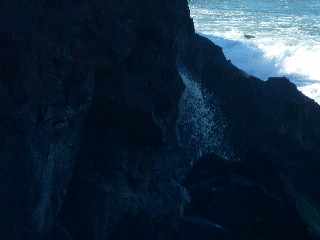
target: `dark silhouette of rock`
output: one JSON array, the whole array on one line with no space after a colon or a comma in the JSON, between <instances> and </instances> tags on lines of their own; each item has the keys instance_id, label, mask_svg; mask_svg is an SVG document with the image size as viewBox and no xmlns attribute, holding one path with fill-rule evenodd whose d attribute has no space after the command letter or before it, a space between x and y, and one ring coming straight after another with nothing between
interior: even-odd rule
<instances>
[{"instance_id":1,"label":"dark silhouette of rock","mask_svg":"<svg viewBox=\"0 0 320 240\"><path fill-rule=\"evenodd\" d=\"M184 214L191 216L200 216L223 226L233 239L309 239L307 231L304 224L298 214L293 203L284 191L283 184L276 171L271 165L271 163L262 158L254 160L259 163L248 165L245 163L221 159L215 155L209 155L200 159L190 173L186 180L186 186L190 190L191 202Z\"/></svg>"},{"instance_id":2,"label":"dark silhouette of rock","mask_svg":"<svg viewBox=\"0 0 320 240\"><path fill-rule=\"evenodd\" d=\"M120 223L116 229L111 234L110 239L114 240L135 239L163 239L190 240L195 239L199 237L204 240L212 240L210 239L224 240L229 239L228 235L222 227L215 224L207 220L202 218L190 217L186 217L170 220L170 216L168 219L162 219L154 220L145 215L139 215L137 216L127 216L124 222Z\"/></svg>"},{"instance_id":3,"label":"dark silhouette of rock","mask_svg":"<svg viewBox=\"0 0 320 240\"><path fill-rule=\"evenodd\" d=\"M94 240L139 238L146 239L195 239L216 239L243 238L244 228L235 227L241 213L249 226L255 227L272 238L278 229L280 236L304 236L306 227L299 219L297 213L312 228L317 229L317 221L309 223L310 211L320 199L317 187L319 167L320 119L319 106L303 95L286 78L272 78L265 82L246 74L227 61L221 48L195 33L186 0L127 1L123 0L39 1L5 0L0 3L0 133L1 137L0 152L0 238L8 240ZM181 73L181 66L189 75L191 80L210 96L205 100L211 110L219 110L222 137L214 150L220 153L218 146L228 145L230 161L241 161L246 170L236 179L228 173L233 167L220 162L208 166L208 173L199 173L196 156L201 154L200 147L183 144L177 125L181 97L185 89ZM219 185L226 191L210 193L211 183L200 188L202 179L224 179ZM279 230L276 223L281 218L293 224L295 232L285 227ZM220 199L218 212L208 200L201 202L207 193L211 198ZM281 198L280 203L262 191L260 186ZM239 205L231 205L229 197L235 198L239 194L244 197L239 200ZM267 222L256 226L255 218L261 215ZM257 200L256 204L245 200L245 195ZM274 217L279 210L284 214L283 218ZM207 141L217 141L211 134ZM265 172L261 165L273 169ZM266 226L270 227L270 232L266 233Z\"/></svg>"},{"instance_id":4,"label":"dark silhouette of rock","mask_svg":"<svg viewBox=\"0 0 320 240\"><path fill-rule=\"evenodd\" d=\"M318 208L315 202L319 202L319 192L315 183L319 181L319 158L320 128L319 124L320 118L320 106L299 92L294 84L285 78L271 78L265 82L248 75L234 66L226 60L220 47L215 45L204 37L196 35L189 45L190 50L181 54L181 60L187 67L194 80L203 86L209 94L214 95L215 105L219 103L220 110L226 120L225 136L234 152L235 159L252 166L252 171L257 171L254 165L260 163L261 158L271 163L277 171L278 176L280 176L283 187L293 202L299 206L301 195L313 200L307 201L308 207L298 207L300 215L306 215L306 209L313 209L312 211L318 212ZM309 216L306 224L316 231L319 221Z\"/></svg>"},{"instance_id":5,"label":"dark silhouette of rock","mask_svg":"<svg viewBox=\"0 0 320 240\"><path fill-rule=\"evenodd\" d=\"M244 34L244 37L247 39L253 39L256 37L254 35L248 34Z\"/></svg>"},{"instance_id":6,"label":"dark silhouette of rock","mask_svg":"<svg viewBox=\"0 0 320 240\"><path fill-rule=\"evenodd\" d=\"M196 82L197 81L210 93L215 96L215 101L219 103L221 111L227 122L228 127L225 133L228 137L237 158L244 161L251 158L252 152L266 157L281 169L281 174L287 178L298 188L316 198L319 193L313 183L317 181L319 166L318 162L320 137L320 109L319 105L299 92L293 83L285 78L270 78L266 83L254 77L249 76L226 60L220 48L201 36L195 36L195 40L191 42L190 50L182 58Z\"/></svg>"},{"instance_id":7,"label":"dark silhouette of rock","mask_svg":"<svg viewBox=\"0 0 320 240\"><path fill-rule=\"evenodd\" d=\"M1 61L0 74L1 78L0 91L2 112L0 121L2 142L1 149L1 205L4 210L0 219L1 226L0 234L2 239L106 239L116 224L129 214L144 211L156 218L165 214L174 217L180 214L180 205L184 202L183 189L178 182L190 160L178 144L175 128L179 100L184 87L176 68L176 58L180 32L193 32L193 26L186 1L142 1L138 2L102 0L72 2L54 1L38 1L26 2L17 0L1 2L1 26L7 23L1 30L0 39Z\"/></svg>"}]
</instances>

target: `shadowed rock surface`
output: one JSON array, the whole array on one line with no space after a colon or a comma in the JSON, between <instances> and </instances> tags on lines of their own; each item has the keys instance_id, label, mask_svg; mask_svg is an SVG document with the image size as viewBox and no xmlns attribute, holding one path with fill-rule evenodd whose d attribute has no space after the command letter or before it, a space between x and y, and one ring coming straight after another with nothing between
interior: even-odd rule
<instances>
[{"instance_id":1,"label":"shadowed rock surface","mask_svg":"<svg viewBox=\"0 0 320 240\"><path fill-rule=\"evenodd\" d=\"M315 231L319 225L308 209L318 209L314 203L319 202L318 182L320 141L320 110L318 105L304 96L286 78L271 78L267 83L247 75L227 61L220 48L194 32L193 24L186 0L136 1L121 0L43 1L5 0L0 3L0 160L0 238L11 240L38 240L173 239L253 239L256 235L264 239L309 239L306 224ZM202 98L209 110L217 110L219 119L211 118L216 134L196 133L204 128L193 128L188 132L178 127L181 102L186 88L181 68L208 98ZM196 143L208 142L205 152L213 152L228 157L230 163L213 155L196 159L203 154L201 146L180 141L192 137ZM184 115L183 124L187 122L193 112ZM287 221L289 225L280 225L279 220ZM228 171L239 171L236 177ZM211 192L213 187L224 190ZM208 172L203 177L203 165ZM203 187L201 181L209 181ZM279 211L283 217L276 217Z\"/></svg>"},{"instance_id":2,"label":"shadowed rock surface","mask_svg":"<svg viewBox=\"0 0 320 240\"><path fill-rule=\"evenodd\" d=\"M261 157L254 159L257 163L248 165L245 163L239 162L227 161L214 155L209 155L200 159L194 167L188 176L185 183L190 192L192 203L185 209L185 214L191 216L200 216L223 226L230 235L231 239L309 239L304 223L296 212L294 202L290 200L284 191L283 184L277 173L269 161Z\"/></svg>"},{"instance_id":3,"label":"shadowed rock surface","mask_svg":"<svg viewBox=\"0 0 320 240\"><path fill-rule=\"evenodd\" d=\"M248 75L235 67L224 56L221 49L203 37L195 35L194 39L189 46L192 50L188 51L184 57L184 61L195 80L215 96L220 105L221 110L227 122L228 127L226 134L238 160L247 161L256 157L262 156L272 162L279 171L281 176L295 186L296 190L306 192L318 200L320 193L314 183L318 181L319 163L320 125L320 106L299 92L293 83L285 78L270 78L267 82L260 81L256 78Z\"/></svg>"}]
</instances>

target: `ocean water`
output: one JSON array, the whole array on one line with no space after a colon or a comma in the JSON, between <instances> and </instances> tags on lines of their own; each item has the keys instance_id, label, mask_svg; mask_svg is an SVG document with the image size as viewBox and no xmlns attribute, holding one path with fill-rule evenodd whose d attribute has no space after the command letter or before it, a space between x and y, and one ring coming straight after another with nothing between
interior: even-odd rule
<instances>
[{"instance_id":1,"label":"ocean water","mask_svg":"<svg viewBox=\"0 0 320 240\"><path fill-rule=\"evenodd\" d=\"M196 31L201 34L205 35L215 43L223 47L225 55L233 62L233 64L244 70L249 74L256 76L264 80L271 76L286 76L297 85L298 89L311 98L320 103L320 0L194 0L190 2L191 14L194 20ZM247 39L244 35L251 35L255 38Z\"/></svg>"}]
</instances>

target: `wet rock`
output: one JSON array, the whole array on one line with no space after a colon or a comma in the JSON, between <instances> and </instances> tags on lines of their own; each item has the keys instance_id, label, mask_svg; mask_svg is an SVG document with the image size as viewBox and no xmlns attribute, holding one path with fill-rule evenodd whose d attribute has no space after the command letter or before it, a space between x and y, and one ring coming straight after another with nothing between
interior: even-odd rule
<instances>
[{"instance_id":1,"label":"wet rock","mask_svg":"<svg viewBox=\"0 0 320 240\"><path fill-rule=\"evenodd\" d=\"M253 39L256 37L254 35L246 34L244 34L244 37L247 39Z\"/></svg>"},{"instance_id":2,"label":"wet rock","mask_svg":"<svg viewBox=\"0 0 320 240\"><path fill-rule=\"evenodd\" d=\"M190 206L186 208L185 214L189 216L199 216L209 220L222 226L233 239L284 239L288 238L293 239L309 239L307 229L300 218L290 197L286 194L280 178L276 178L276 171L269 166L262 164L254 166L222 159L214 155L210 155L199 160L191 172L186 180L186 186L190 190L191 200ZM256 173L265 171L265 175L260 175ZM263 159L255 159L262 162L263 163Z\"/></svg>"},{"instance_id":3,"label":"wet rock","mask_svg":"<svg viewBox=\"0 0 320 240\"><path fill-rule=\"evenodd\" d=\"M298 91L296 87L285 78L271 78L265 82L248 75L227 61L222 52L221 48L202 36L194 36L193 40L188 41L189 50L182 53L181 60L191 74L192 78L200 84L208 93L215 95L215 102L219 102L221 113L226 121L225 138L233 150L235 158L244 161L256 159L256 155L263 156L277 168L287 183L292 184L297 191L307 195L319 202L319 192L314 183L319 181L318 171L320 167L319 160L320 127L318 123L320 119L320 109L319 105Z\"/></svg>"},{"instance_id":4,"label":"wet rock","mask_svg":"<svg viewBox=\"0 0 320 240\"><path fill-rule=\"evenodd\" d=\"M23 240L62 239L86 240L125 239L132 236L150 239L192 239L197 237L223 239L231 233L234 238L255 237L304 237L304 226L297 217L294 205L300 193L313 203L319 201L319 192L314 183L319 181L320 110L318 105L304 96L285 78L273 78L265 82L248 75L231 64L225 57L221 48L195 33L187 2L183 0L147 1L110 0L76 1L41 1L3 0L0 10L0 108L0 187L1 199L0 234L3 239ZM223 126L216 125L212 134L190 134L201 138L189 143L187 129L182 137L177 124L181 97L187 95L179 66L184 67L198 87L209 96L207 105L216 106ZM194 167L183 185L185 177L201 155L212 150L240 163L216 160L214 164L205 160ZM287 221L293 230L278 221ZM209 146L202 149L204 141ZM216 132L223 136L218 139Z\"/></svg>"}]
</instances>

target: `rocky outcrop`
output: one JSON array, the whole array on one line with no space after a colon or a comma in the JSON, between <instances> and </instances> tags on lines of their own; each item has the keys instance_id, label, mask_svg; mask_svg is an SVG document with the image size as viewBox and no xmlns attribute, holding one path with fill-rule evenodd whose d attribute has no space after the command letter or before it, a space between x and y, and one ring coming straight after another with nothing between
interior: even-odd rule
<instances>
[{"instance_id":1,"label":"rocky outcrop","mask_svg":"<svg viewBox=\"0 0 320 240\"><path fill-rule=\"evenodd\" d=\"M185 61L193 75L195 80L200 82L208 91L215 95L228 122L229 129L227 134L236 152L237 156L241 159L245 159L250 152L259 152L269 155L272 160L277 164L281 165L288 170L289 165L294 165L296 170L300 168L304 168L300 173L310 167L315 170L318 166L316 159L318 155L318 147L320 140L320 127L318 123L320 119L320 107L312 100L306 97L296 89L296 87L285 78L270 78L267 82L260 81L254 77L248 76L245 73L233 66L231 62L226 60L221 49L203 37L197 36L190 47L192 49L187 57L185 57ZM306 180L312 178L308 172L309 177L305 176L300 178ZM299 173L295 172L291 177Z\"/></svg>"},{"instance_id":2,"label":"rocky outcrop","mask_svg":"<svg viewBox=\"0 0 320 240\"><path fill-rule=\"evenodd\" d=\"M193 31L186 1L142 1L135 3L128 1L95 1L74 2L52 1L4 1L1 5L1 25L8 24L2 27L0 36L1 46L0 88L1 104L1 190L2 196L0 202L2 207L0 235L4 239L104 239L112 232L112 227L126 216L144 211L155 218L166 214L174 216L179 214L179 207L184 201L183 188L179 183L179 172L188 159L178 146L175 130L178 103L184 87L176 68L176 60L178 36L180 31Z\"/></svg>"},{"instance_id":3,"label":"rocky outcrop","mask_svg":"<svg viewBox=\"0 0 320 240\"><path fill-rule=\"evenodd\" d=\"M181 54L181 60L188 69L193 79L215 98L214 104L219 104L220 111L226 121L225 134L227 141L234 153L234 160L240 161L251 168L253 172L259 172L263 175L263 166L259 166L262 159L272 164L283 185L284 190L298 208L300 214L305 215L306 208L313 209L312 212L318 212L319 192L315 183L319 181L319 160L320 128L319 124L320 118L320 106L305 96L286 78L271 78L265 82L248 75L236 67L229 61L224 56L221 48L217 46L202 36L196 35L187 45L189 50ZM309 210L307 223L315 232L318 227L319 221L312 217ZM301 207L300 196L308 198L307 206Z\"/></svg>"},{"instance_id":4,"label":"rocky outcrop","mask_svg":"<svg viewBox=\"0 0 320 240\"><path fill-rule=\"evenodd\" d=\"M186 179L185 184L190 192L192 203L185 210L185 215L200 217L223 226L231 239L298 239L309 239L307 230L303 222L295 209L295 204L284 190L283 183L277 172L272 165L270 161L261 157L255 159L258 163L255 165L247 165L239 161L227 161L215 155L207 155L198 161Z\"/></svg>"},{"instance_id":5,"label":"rocky outcrop","mask_svg":"<svg viewBox=\"0 0 320 240\"><path fill-rule=\"evenodd\" d=\"M1 3L0 18L0 104L1 108L0 121L0 194L0 238L11 240L34 240L129 239L195 239L200 233L203 239L227 239L231 237L243 237L241 229L233 228L237 222L222 218L227 209L223 199L244 193L258 201L260 206L251 208L245 201L233 207L234 212L246 207L250 213L238 211L246 216L248 224L255 228L256 210L265 207L272 212L265 225L276 229L274 213L281 210L296 228L298 236L304 236L306 227L299 221L296 209L307 222L310 215L301 214L307 208L301 207L301 191L312 203L318 201L318 193L314 183L317 179L320 136L319 119L319 106L301 94L285 79L273 79L263 82L242 72L225 59L221 49L195 33L186 0L146 1L109 0L77 1L39 1L6 0ZM229 164L220 162L207 168L214 178L224 174L223 178L229 180L218 185L226 189L223 193L209 193L210 184L197 191L203 176L198 176L199 167L192 168L199 158L213 151L226 159L240 161L247 169L244 175L264 172L260 161L272 164L272 177L262 175L249 180L249 187L226 173L217 173L215 167L221 165L223 171L230 168ZM262 186L280 197L280 203L255 186ZM211 201L201 202L208 195L222 199L216 206ZM292 236L284 234L290 229L284 228L281 236ZM188 95L199 102L190 103Z\"/></svg>"}]
</instances>

